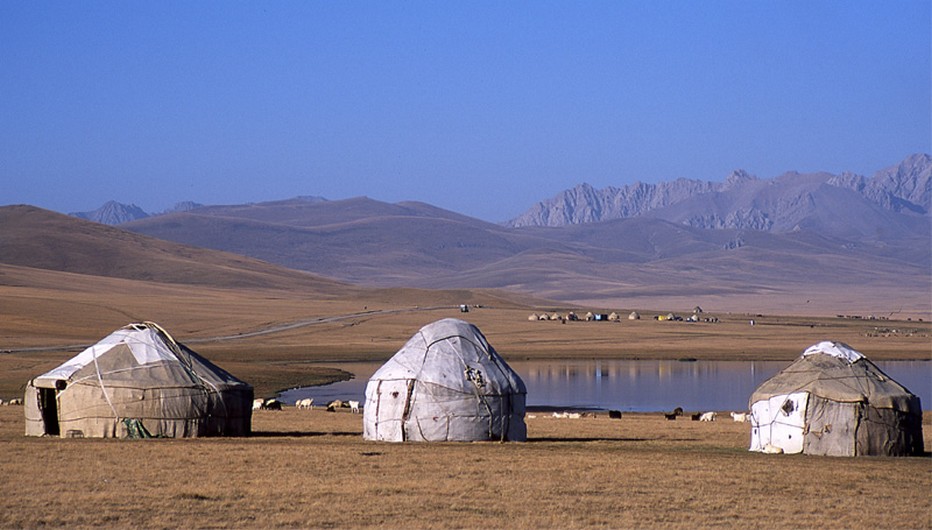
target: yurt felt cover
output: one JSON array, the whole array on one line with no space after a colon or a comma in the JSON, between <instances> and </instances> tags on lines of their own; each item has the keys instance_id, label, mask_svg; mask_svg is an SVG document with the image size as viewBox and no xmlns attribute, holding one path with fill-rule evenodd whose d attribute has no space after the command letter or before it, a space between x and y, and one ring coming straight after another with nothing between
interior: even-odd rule
<instances>
[{"instance_id":1,"label":"yurt felt cover","mask_svg":"<svg viewBox=\"0 0 932 530\"><path fill-rule=\"evenodd\" d=\"M49 421L57 420L56 429L62 437L127 437L140 430L153 436L176 437L192 437L217 435L240 436L250 433L252 388L173 339L167 332L154 323L146 322L121 328L62 365L30 381L25 392L26 435L57 434L49 431ZM53 405L58 418L49 418L49 409Z\"/></svg>"},{"instance_id":2,"label":"yurt felt cover","mask_svg":"<svg viewBox=\"0 0 932 530\"><path fill-rule=\"evenodd\" d=\"M520 378L488 343L477 327L458 319L444 319L423 327L398 352L373 374L367 385L364 412L364 437L371 440L392 441L479 441L483 440L526 441L525 411L526 387Z\"/></svg>"},{"instance_id":3,"label":"yurt felt cover","mask_svg":"<svg viewBox=\"0 0 932 530\"><path fill-rule=\"evenodd\" d=\"M808 394L805 404L802 449L804 453L845 456L866 455L910 455L923 453L920 399L888 376L859 352L840 342L822 342L807 349L800 358L778 374L761 384L751 395L749 402L753 413L756 404L786 396ZM752 423L767 421L752 414ZM781 404L773 403L769 408L778 411Z\"/></svg>"}]
</instances>

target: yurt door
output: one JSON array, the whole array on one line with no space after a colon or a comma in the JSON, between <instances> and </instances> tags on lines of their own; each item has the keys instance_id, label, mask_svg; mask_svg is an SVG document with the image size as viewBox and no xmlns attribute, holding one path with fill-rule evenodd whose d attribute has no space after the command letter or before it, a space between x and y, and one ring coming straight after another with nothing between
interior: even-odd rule
<instances>
[{"instance_id":1,"label":"yurt door","mask_svg":"<svg viewBox=\"0 0 932 530\"><path fill-rule=\"evenodd\" d=\"M38 388L38 394L39 408L41 412L45 433L51 436L60 436L60 431L56 391L56 388Z\"/></svg>"},{"instance_id":2,"label":"yurt door","mask_svg":"<svg viewBox=\"0 0 932 530\"><path fill-rule=\"evenodd\" d=\"M378 399L376 418L376 427L377 439L389 441L405 441L404 425L409 408L410 399L415 380L380 380L377 391Z\"/></svg>"}]
</instances>

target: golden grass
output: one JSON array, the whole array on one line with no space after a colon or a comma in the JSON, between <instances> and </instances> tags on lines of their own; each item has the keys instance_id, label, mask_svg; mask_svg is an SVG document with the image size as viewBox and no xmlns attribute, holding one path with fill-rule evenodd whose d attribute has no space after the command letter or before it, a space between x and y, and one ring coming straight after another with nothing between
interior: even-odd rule
<instances>
[{"instance_id":1,"label":"golden grass","mask_svg":"<svg viewBox=\"0 0 932 530\"><path fill-rule=\"evenodd\" d=\"M235 439L153 440L149 441L23 438L22 408L0 406L0 438L4 452L0 490L0 527L65 527L232 528L303 527L475 528L480 527L543 528L611 527L929 528L932 460L924 458L837 458L794 455L764 455L747 452L748 423L667 421L657 414L627 414L620 421L606 418L558 419L541 416L528 419L528 443L385 444L361 440L361 416L320 411L260 411L254 415L254 437ZM926 447L930 447L930 416L925 418Z\"/></svg>"}]
</instances>

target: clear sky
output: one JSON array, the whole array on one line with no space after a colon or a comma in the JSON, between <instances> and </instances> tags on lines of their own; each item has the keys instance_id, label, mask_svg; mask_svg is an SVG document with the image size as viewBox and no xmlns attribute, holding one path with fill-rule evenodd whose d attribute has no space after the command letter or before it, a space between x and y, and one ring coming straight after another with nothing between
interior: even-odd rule
<instances>
[{"instance_id":1,"label":"clear sky","mask_svg":"<svg viewBox=\"0 0 932 530\"><path fill-rule=\"evenodd\" d=\"M211 205L256 202L311 194L337 200L362 195L388 202L417 200L490 221L511 219L538 201L585 181L599 188L683 177L718 181L738 167L765 178L790 170L871 173L932 147L930 1L803 1L357 2L273 1L239 2L53 2L8 0L0 2L0 205L25 203L63 212L93 210L112 198L156 213L186 199Z\"/></svg>"}]
</instances>

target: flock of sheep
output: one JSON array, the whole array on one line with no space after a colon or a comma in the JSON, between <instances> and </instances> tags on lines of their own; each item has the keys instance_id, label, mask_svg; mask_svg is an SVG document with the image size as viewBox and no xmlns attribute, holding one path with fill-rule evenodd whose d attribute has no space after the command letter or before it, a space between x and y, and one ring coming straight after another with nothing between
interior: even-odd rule
<instances>
[{"instance_id":1,"label":"flock of sheep","mask_svg":"<svg viewBox=\"0 0 932 530\"><path fill-rule=\"evenodd\" d=\"M326 405L326 410L332 412L342 408L349 408L351 413L356 414L360 413L360 401L351 401L333 400ZM258 398L254 400L252 410L282 410L283 403L275 398L268 399ZM561 418L578 419L584 417L594 416L594 413L562 411L564 412L553 412L551 416L555 418ZM714 411L692 414L691 417L692 421L711 422L718 418L718 413ZM314 398L305 398L296 401L294 407L300 410L312 410ZM730 412L733 421L743 423L750 421L750 415L746 412ZM683 408L677 407L672 413L664 413L666 420L673 420L684 414ZM611 410L608 416L613 419L621 419L621 411ZM528 418L533 419L538 416L529 413Z\"/></svg>"},{"instance_id":2,"label":"flock of sheep","mask_svg":"<svg viewBox=\"0 0 932 530\"><path fill-rule=\"evenodd\" d=\"M584 417L594 416L593 413L568 412L564 411L562 412L553 412L550 417L557 418L561 418L578 419ZM710 422L714 421L718 416L717 412L711 411L691 415L692 421ZM734 422L746 423L750 421L750 414L746 412L729 412ZM666 420L674 420L679 416L683 415L683 409L678 407L671 413L664 413ZM614 410L609 410L609 418L614 419L620 419L622 415L620 411ZM528 418L533 419L538 416L529 413Z\"/></svg>"},{"instance_id":3,"label":"flock of sheep","mask_svg":"<svg viewBox=\"0 0 932 530\"><path fill-rule=\"evenodd\" d=\"M356 414L360 413L360 402L352 400L347 401L337 400L333 400L326 405L326 410L330 412L334 412L338 409L345 408L349 408L351 413ZM268 399L258 398L253 401L252 411L265 410L282 410L283 405L281 401L273 398ZM306 398L295 401L295 409L300 409L309 410L313 409L314 398Z\"/></svg>"}]
</instances>

